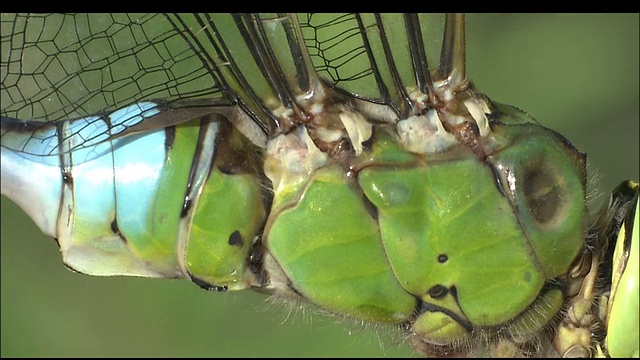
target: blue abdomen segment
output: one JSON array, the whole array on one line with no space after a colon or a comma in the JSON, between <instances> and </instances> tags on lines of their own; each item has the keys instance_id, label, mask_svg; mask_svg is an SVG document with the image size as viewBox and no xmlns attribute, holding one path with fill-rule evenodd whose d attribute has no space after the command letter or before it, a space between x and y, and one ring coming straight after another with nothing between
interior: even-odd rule
<instances>
[{"instance_id":1,"label":"blue abdomen segment","mask_svg":"<svg viewBox=\"0 0 640 360\"><path fill-rule=\"evenodd\" d=\"M58 226L58 240L67 264L85 274L89 268L96 275L131 275L154 276L154 272L159 272L156 276L178 276L176 259L159 259L152 256L139 256L140 246L145 244L147 221L152 210L150 206L158 196L159 181L165 167L165 130L157 130L142 136L133 135L131 141L98 158L72 167L73 184L64 183L60 219ZM66 225L63 218L73 219L72 224ZM178 213L181 203L177 203L175 208ZM182 177L186 178L188 174L182 173Z\"/></svg>"},{"instance_id":2,"label":"blue abdomen segment","mask_svg":"<svg viewBox=\"0 0 640 360\"><path fill-rule=\"evenodd\" d=\"M154 217L150 213L156 198L168 155L165 128L146 133L117 137L126 130L159 112L154 103L146 102L129 106L102 117L96 116L49 124L30 131L10 131L3 118L2 152L2 192L22 207L34 220L43 232L57 239L66 264L74 270L93 275L121 275L175 277L180 275L175 256L169 262L165 256L160 262L147 254L139 254L145 243L148 219ZM188 172L176 175L187 180ZM181 201L176 204L176 213L180 211Z\"/></svg>"},{"instance_id":3,"label":"blue abdomen segment","mask_svg":"<svg viewBox=\"0 0 640 360\"><path fill-rule=\"evenodd\" d=\"M248 267L247 260L253 247L253 240L263 225L266 212L262 198L263 185L261 181L256 147L223 117L215 114L200 116L173 126L165 126L153 116L160 113L155 103L145 102L114 111L110 114L52 123L27 122L20 125L12 119L2 118L2 192L22 207L34 220L43 232L57 239L66 265L81 273L102 276L118 275L168 278L187 277L203 288L221 290L240 290L253 286L260 286L260 281ZM155 129L137 133L135 127L142 122Z\"/></svg>"},{"instance_id":4,"label":"blue abdomen segment","mask_svg":"<svg viewBox=\"0 0 640 360\"><path fill-rule=\"evenodd\" d=\"M68 181L73 178L72 168L89 161L96 160L86 168L76 169L76 175L94 181L93 185L106 186L109 180L105 173L109 169L113 168L111 153L116 147L132 139L118 138L108 141L111 136L117 135L136 125L148 117L158 113L157 104L150 102L142 102L114 112L109 117L92 116L74 120L51 123L35 121L25 122L16 119L4 118L0 122L2 130L1 140L2 162L2 192L23 208L44 233L58 238L57 220L62 198L63 181ZM114 202L96 198L95 204L108 204ZM89 207L96 209L96 205Z\"/></svg>"}]
</instances>

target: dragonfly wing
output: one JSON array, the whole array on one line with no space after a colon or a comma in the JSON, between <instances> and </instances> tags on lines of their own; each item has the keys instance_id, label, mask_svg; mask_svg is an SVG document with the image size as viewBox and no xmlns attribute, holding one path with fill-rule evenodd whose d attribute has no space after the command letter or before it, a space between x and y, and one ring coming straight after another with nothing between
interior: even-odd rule
<instances>
[{"instance_id":1,"label":"dragonfly wing","mask_svg":"<svg viewBox=\"0 0 640 360\"><path fill-rule=\"evenodd\" d=\"M433 93L443 80L462 86L466 81L464 66L464 21L461 14L345 14L337 16L333 14L305 14L300 16L301 27L314 65L323 81L339 91L358 100L359 107L373 118L391 122L407 118L423 110L426 97L431 106L436 105Z\"/></svg>"},{"instance_id":2,"label":"dragonfly wing","mask_svg":"<svg viewBox=\"0 0 640 360\"><path fill-rule=\"evenodd\" d=\"M185 35L181 26L199 26L177 17L159 14L66 14L28 15L2 14L2 32L9 35L2 39L2 128L2 146L39 155L54 155L59 151L86 148L106 140L178 124L209 113L220 113L234 119L237 124L241 123L247 136L257 144L267 141L263 130L235 109L235 95L225 89L219 78L216 62L206 61L198 51L201 44ZM144 104L146 114L131 118L110 116L112 111L129 107L142 100L150 101L154 105ZM91 133L91 137L70 139L59 132L62 123L77 121L71 128ZM40 147L29 143L47 140L47 145Z\"/></svg>"}]
</instances>

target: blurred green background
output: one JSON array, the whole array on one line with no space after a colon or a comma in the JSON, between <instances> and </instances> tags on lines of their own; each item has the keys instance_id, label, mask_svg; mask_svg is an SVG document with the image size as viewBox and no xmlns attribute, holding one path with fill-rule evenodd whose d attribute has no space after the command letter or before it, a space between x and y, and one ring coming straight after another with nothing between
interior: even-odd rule
<instances>
[{"instance_id":1,"label":"blurred green background","mask_svg":"<svg viewBox=\"0 0 640 360\"><path fill-rule=\"evenodd\" d=\"M397 345L385 335L386 330L367 330L316 314L312 310L274 304L265 296L251 293L225 294L208 293L185 281L114 278L94 278L69 272L63 265L55 242L41 234L32 222L11 202L1 197L1 356L6 357L51 356L164 356L251 357L408 356L413 354L407 345ZM522 108L543 124L563 134L588 155L593 169L598 169L602 190L609 191L622 179L639 179L639 59L639 14L541 15L484 14L467 16L467 56L468 74L479 90L495 100Z\"/></svg>"}]
</instances>

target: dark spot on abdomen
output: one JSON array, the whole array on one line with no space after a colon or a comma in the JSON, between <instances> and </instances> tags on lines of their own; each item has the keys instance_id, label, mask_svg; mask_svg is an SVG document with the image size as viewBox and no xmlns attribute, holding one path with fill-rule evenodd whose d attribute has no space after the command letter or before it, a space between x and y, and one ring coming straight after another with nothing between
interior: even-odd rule
<instances>
[{"instance_id":1,"label":"dark spot on abdomen","mask_svg":"<svg viewBox=\"0 0 640 360\"><path fill-rule=\"evenodd\" d=\"M244 246L244 240L239 232L240 231L235 230L229 237L228 244L232 246L236 246L240 247L240 248Z\"/></svg>"},{"instance_id":2,"label":"dark spot on abdomen","mask_svg":"<svg viewBox=\"0 0 640 360\"><path fill-rule=\"evenodd\" d=\"M121 232L117 223L117 220L114 218L110 225L110 227L113 233L119 237L124 243L127 243L128 242L124 235Z\"/></svg>"}]
</instances>

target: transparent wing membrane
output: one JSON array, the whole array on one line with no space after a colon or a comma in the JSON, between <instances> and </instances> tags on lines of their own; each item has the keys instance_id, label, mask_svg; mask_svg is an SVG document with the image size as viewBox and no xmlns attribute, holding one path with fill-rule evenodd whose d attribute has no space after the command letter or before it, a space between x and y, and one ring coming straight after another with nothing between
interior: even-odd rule
<instances>
[{"instance_id":1,"label":"transparent wing membrane","mask_svg":"<svg viewBox=\"0 0 640 360\"><path fill-rule=\"evenodd\" d=\"M321 78L332 87L353 97L377 104L385 105L389 117L406 118L413 110L412 101L409 92L417 90L427 93L431 90L430 72L440 64L439 57L443 36L444 14L346 14L338 17L333 14L313 14L304 16L300 23L313 63Z\"/></svg>"},{"instance_id":2,"label":"transparent wing membrane","mask_svg":"<svg viewBox=\"0 0 640 360\"><path fill-rule=\"evenodd\" d=\"M95 14L80 14L20 15L2 14L2 29L4 36L2 42L2 115L15 118L53 121L77 118L128 105L141 99L165 99L169 101L180 99L207 99L213 103L230 104L225 98L211 69L207 67L178 30L163 15Z\"/></svg>"},{"instance_id":3,"label":"transparent wing membrane","mask_svg":"<svg viewBox=\"0 0 640 360\"><path fill-rule=\"evenodd\" d=\"M148 128L160 128L193 118L189 111L181 115L175 111L172 117L148 118L142 122L150 123L132 130L127 119L120 119L112 123L105 117L111 112L146 99L163 99L154 106L161 112L186 108L202 108L230 105L234 101L224 94L211 69L207 68L178 31L163 15L97 14L76 14L22 15L2 14L2 32L7 35L2 38L2 145L7 146L6 131L16 129L7 118L29 120L23 132L31 131L35 140L42 132L58 138L54 141L66 141L65 137L59 135L53 123L84 118L87 127L96 122L104 122L93 127L103 132L76 144L77 148L95 145L96 139L107 139Z\"/></svg>"},{"instance_id":4,"label":"transparent wing membrane","mask_svg":"<svg viewBox=\"0 0 640 360\"><path fill-rule=\"evenodd\" d=\"M26 137L42 142L43 133L61 142L69 140L57 133L55 122L82 119L86 126L93 126L93 137L75 142L73 149L93 146L96 142L178 124L208 113L220 112L243 131L253 142L263 146L266 139L308 119L312 109L311 99L327 98L326 88L338 91L375 120L393 122L419 112L421 107L416 104L416 94L432 94L433 76L443 79L442 71L449 72L454 60L443 55L442 59L449 63L439 66L444 28L444 15L360 14L243 14L76 14L24 15L2 14L2 53L2 144L20 151L27 151ZM108 119L108 113L141 101L156 102L154 114L132 124L128 119ZM12 119L25 120L20 141L6 139L7 132L19 130ZM53 146L44 155L52 155L61 148ZM450 47L450 54L461 49ZM25 148L16 147L21 142Z\"/></svg>"}]
</instances>

